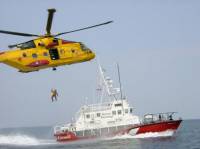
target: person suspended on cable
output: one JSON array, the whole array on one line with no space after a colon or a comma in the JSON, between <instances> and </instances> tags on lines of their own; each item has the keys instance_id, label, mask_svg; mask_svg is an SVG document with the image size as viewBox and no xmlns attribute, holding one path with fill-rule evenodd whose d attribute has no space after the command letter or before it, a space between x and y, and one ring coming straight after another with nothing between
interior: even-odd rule
<instances>
[{"instance_id":1,"label":"person suspended on cable","mask_svg":"<svg viewBox=\"0 0 200 149\"><path fill-rule=\"evenodd\" d=\"M57 98L58 94L56 89L51 89L51 99L53 103L54 100L57 101Z\"/></svg>"}]
</instances>

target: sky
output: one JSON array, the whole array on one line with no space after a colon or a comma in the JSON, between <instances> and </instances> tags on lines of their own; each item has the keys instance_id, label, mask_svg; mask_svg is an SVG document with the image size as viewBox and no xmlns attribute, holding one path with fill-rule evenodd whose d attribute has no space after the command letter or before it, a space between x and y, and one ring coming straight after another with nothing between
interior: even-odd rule
<instances>
[{"instance_id":1,"label":"sky","mask_svg":"<svg viewBox=\"0 0 200 149\"><path fill-rule=\"evenodd\" d=\"M1 0L0 9L0 30L6 30L37 34L44 34L46 25L48 8L56 8L56 12L54 16L52 28L52 33L64 32L112 20L114 23L96 28L65 35L59 37L67 40L80 41L84 42L87 46L95 52L102 65L106 71L115 81L117 86L117 72L116 63L119 63L121 75L123 93L127 96L128 100L133 107L135 114L141 116L147 113L153 113L173 111L178 112L178 116L184 119L200 119L200 113L199 107L200 103L200 45L200 1L196 0L126 0L122 1L110 0L86 0L82 1L74 0L61 0L57 1L53 0ZM85 102L90 103L97 102L97 94L95 93L97 78L97 59L91 61L77 64L59 67L54 71L47 69L26 74L20 73L15 69L4 64L0 64L0 120L1 118L0 128L11 127L36 126L51 126L68 122ZM7 45L31 40L33 38L0 34L0 51L8 50ZM59 95L59 101L52 103L50 97L50 92L51 88L57 88Z\"/></svg>"}]
</instances>

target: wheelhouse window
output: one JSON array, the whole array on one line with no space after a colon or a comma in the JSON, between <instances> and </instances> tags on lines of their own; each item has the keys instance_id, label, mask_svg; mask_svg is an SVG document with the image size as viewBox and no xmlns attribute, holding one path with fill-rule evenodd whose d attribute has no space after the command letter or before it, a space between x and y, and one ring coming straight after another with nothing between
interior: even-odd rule
<instances>
[{"instance_id":1,"label":"wheelhouse window","mask_svg":"<svg viewBox=\"0 0 200 149\"><path fill-rule=\"evenodd\" d=\"M101 114L99 113L97 113L97 117L100 117Z\"/></svg>"},{"instance_id":2,"label":"wheelhouse window","mask_svg":"<svg viewBox=\"0 0 200 149\"><path fill-rule=\"evenodd\" d=\"M131 109L130 107L130 113L134 112L133 111L132 107Z\"/></svg>"},{"instance_id":3,"label":"wheelhouse window","mask_svg":"<svg viewBox=\"0 0 200 149\"><path fill-rule=\"evenodd\" d=\"M32 56L33 58L37 58L38 57L36 53L33 53Z\"/></svg>"},{"instance_id":4,"label":"wheelhouse window","mask_svg":"<svg viewBox=\"0 0 200 149\"><path fill-rule=\"evenodd\" d=\"M116 111L112 111L112 114L115 115L116 115Z\"/></svg>"},{"instance_id":5,"label":"wheelhouse window","mask_svg":"<svg viewBox=\"0 0 200 149\"><path fill-rule=\"evenodd\" d=\"M90 118L90 114L87 114L86 117L88 120Z\"/></svg>"},{"instance_id":6,"label":"wheelhouse window","mask_svg":"<svg viewBox=\"0 0 200 149\"><path fill-rule=\"evenodd\" d=\"M115 107L119 107L123 105L120 103L119 104L115 104Z\"/></svg>"},{"instance_id":7,"label":"wheelhouse window","mask_svg":"<svg viewBox=\"0 0 200 149\"><path fill-rule=\"evenodd\" d=\"M122 111L120 110L118 110L118 115L121 115L122 113Z\"/></svg>"}]
</instances>

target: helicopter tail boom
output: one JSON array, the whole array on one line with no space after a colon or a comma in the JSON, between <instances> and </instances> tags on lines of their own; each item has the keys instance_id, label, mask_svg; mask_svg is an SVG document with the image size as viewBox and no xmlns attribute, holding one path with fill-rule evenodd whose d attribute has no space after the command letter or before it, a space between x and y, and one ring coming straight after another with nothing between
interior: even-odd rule
<instances>
[{"instance_id":1,"label":"helicopter tail boom","mask_svg":"<svg viewBox=\"0 0 200 149\"><path fill-rule=\"evenodd\" d=\"M6 59L5 54L4 56L5 52L0 52L0 63L5 61Z\"/></svg>"}]
</instances>

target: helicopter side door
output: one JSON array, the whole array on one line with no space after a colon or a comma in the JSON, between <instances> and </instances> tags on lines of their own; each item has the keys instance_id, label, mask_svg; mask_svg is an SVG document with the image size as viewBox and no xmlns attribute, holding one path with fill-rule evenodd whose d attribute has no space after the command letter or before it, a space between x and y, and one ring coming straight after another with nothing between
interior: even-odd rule
<instances>
[{"instance_id":1,"label":"helicopter side door","mask_svg":"<svg viewBox=\"0 0 200 149\"><path fill-rule=\"evenodd\" d=\"M57 60L61 57L59 57L59 53L57 48L51 48L53 49L49 49L49 52L51 60Z\"/></svg>"}]
</instances>

